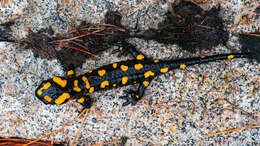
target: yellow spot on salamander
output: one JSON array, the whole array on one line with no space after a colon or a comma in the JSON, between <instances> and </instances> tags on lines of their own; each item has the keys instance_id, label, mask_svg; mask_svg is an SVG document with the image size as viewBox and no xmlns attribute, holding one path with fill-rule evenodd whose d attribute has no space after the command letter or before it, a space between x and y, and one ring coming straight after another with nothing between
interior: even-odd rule
<instances>
[{"instance_id":1,"label":"yellow spot on salamander","mask_svg":"<svg viewBox=\"0 0 260 146\"><path fill-rule=\"evenodd\" d=\"M207 56L201 56L201 58L205 58Z\"/></svg>"},{"instance_id":2,"label":"yellow spot on salamander","mask_svg":"<svg viewBox=\"0 0 260 146\"><path fill-rule=\"evenodd\" d=\"M40 88L37 92L38 95L41 95L42 94L42 90L44 90L48 89L51 85L51 84L52 83L48 82L44 84L42 88Z\"/></svg>"},{"instance_id":3,"label":"yellow spot on salamander","mask_svg":"<svg viewBox=\"0 0 260 146\"><path fill-rule=\"evenodd\" d=\"M56 104L61 104L65 102L66 100L70 98L70 94L68 93L63 93L62 95L58 97L55 101Z\"/></svg>"},{"instance_id":4,"label":"yellow spot on salamander","mask_svg":"<svg viewBox=\"0 0 260 146\"><path fill-rule=\"evenodd\" d=\"M128 70L128 66L122 65L121 66L121 70L123 71L127 71Z\"/></svg>"},{"instance_id":5,"label":"yellow spot on salamander","mask_svg":"<svg viewBox=\"0 0 260 146\"><path fill-rule=\"evenodd\" d=\"M84 97L82 97L76 101L79 103L83 103L85 101Z\"/></svg>"},{"instance_id":6,"label":"yellow spot on salamander","mask_svg":"<svg viewBox=\"0 0 260 146\"><path fill-rule=\"evenodd\" d=\"M143 68L143 65L141 64L135 64L134 67L136 70L139 70Z\"/></svg>"},{"instance_id":7,"label":"yellow spot on salamander","mask_svg":"<svg viewBox=\"0 0 260 146\"><path fill-rule=\"evenodd\" d=\"M120 47L119 50L122 51L123 49L123 47Z\"/></svg>"},{"instance_id":8,"label":"yellow spot on salamander","mask_svg":"<svg viewBox=\"0 0 260 146\"><path fill-rule=\"evenodd\" d=\"M101 77L105 75L106 74L106 70L102 69L104 70L98 70L99 77L100 75Z\"/></svg>"},{"instance_id":9,"label":"yellow spot on salamander","mask_svg":"<svg viewBox=\"0 0 260 146\"><path fill-rule=\"evenodd\" d=\"M87 72L92 73L93 70L90 70Z\"/></svg>"},{"instance_id":10,"label":"yellow spot on salamander","mask_svg":"<svg viewBox=\"0 0 260 146\"><path fill-rule=\"evenodd\" d=\"M77 87L78 85L78 80L75 80L74 82L74 86Z\"/></svg>"},{"instance_id":11,"label":"yellow spot on salamander","mask_svg":"<svg viewBox=\"0 0 260 146\"><path fill-rule=\"evenodd\" d=\"M132 82L135 83L136 83L136 81Z\"/></svg>"},{"instance_id":12,"label":"yellow spot on salamander","mask_svg":"<svg viewBox=\"0 0 260 146\"><path fill-rule=\"evenodd\" d=\"M81 90L82 89L78 87L74 87L73 90L77 92L80 92Z\"/></svg>"},{"instance_id":13,"label":"yellow spot on salamander","mask_svg":"<svg viewBox=\"0 0 260 146\"><path fill-rule=\"evenodd\" d=\"M122 77L122 83L124 86L127 82L128 81L128 77Z\"/></svg>"},{"instance_id":14,"label":"yellow spot on salamander","mask_svg":"<svg viewBox=\"0 0 260 146\"><path fill-rule=\"evenodd\" d=\"M109 86L109 82L106 80L107 81L103 81L100 86L102 88L106 88L104 87Z\"/></svg>"},{"instance_id":15,"label":"yellow spot on salamander","mask_svg":"<svg viewBox=\"0 0 260 146\"><path fill-rule=\"evenodd\" d=\"M63 80L59 77L55 77L54 76L53 81L59 85L64 88L66 86L67 82L67 80Z\"/></svg>"},{"instance_id":16,"label":"yellow spot on salamander","mask_svg":"<svg viewBox=\"0 0 260 146\"><path fill-rule=\"evenodd\" d=\"M78 80L75 80L74 82L74 86L73 90L77 92L80 92L81 90L82 89L78 87Z\"/></svg>"},{"instance_id":17,"label":"yellow spot on salamander","mask_svg":"<svg viewBox=\"0 0 260 146\"><path fill-rule=\"evenodd\" d=\"M42 90L39 89L37 92L38 95L41 95L42 94Z\"/></svg>"},{"instance_id":18,"label":"yellow spot on salamander","mask_svg":"<svg viewBox=\"0 0 260 146\"><path fill-rule=\"evenodd\" d=\"M226 57L229 59L233 59L234 57L234 55L230 55Z\"/></svg>"},{"instance_id":19,"label":"yellow spot on salamander","mask_svg":"<svg viewBox=\"0 0 260 146\"><path fill-rule=\"evenodd\" d=\"M145 78L147 78L151 76L154 76L154 73L151 71L147 71L144 75Z\"/></svg>"},{"instance_id":20,"label":"yellow spot on salamander","mask_svg":"<svg viewBox=\"0 0 260 146\"><path fill-rule=\"evenodd\" d=\"M144 81L143 84L146 88L149 84L149 82L148 81Z\"/></svg>"},{"instance_id":21,"label":"yellow spot on salamander","mask_svg":"<svg viewBox=\"0 0 260 146\"><path fill-rule=\"evenodd\" d=\"M117 68L117 63L115 63L111 66L113 66L113 68Z\"/></svg>"},{"instance_id":22,"label":"yellow spot on salamander","mask_svg":"<svg viewBox=\"0 0 260 146\"><path fill-rule=\"evenodd\" d=\"M144 55L140 54L136 57L137 60L141 60L144 59Z\"/></svg>"},{"instance_id":23,"label":"yellow spot on salamander","mask_svg":"<svg viewBox=\"0 0 260 146\"><path fill-rule=\"evenodd\" d=\"M154 63L158 63L160 61L158 60L154 60Z\"/></svg>"},{"instance_id":24,"label":"yellow spot on salamander","mask_svg":"<svg viewBox=\"0 0 260 146\"><path fill-rule=\"evenodd\" d=\"M94 87L91 87L89 90L89 92L90 94L94 92Z\"/></svg>"},{"instance_id":25,"label":"yellow spot on salamander","mask_svg":"<svg viewBox=\"0 0 260 146\"><path fill-rule=\"evenodd\" d=\"M168 70L168 68L163 68L161 69L160 70L161 73L166 73Z\"/></svg>"},{"instance_id":26,"label":"yellow spot on salamander","mask_svg":"<svg viewBox=\"0 0 260 146\"><path fill-rule=\"evenodd\" d=\"M195 64L195 66L198 66L200 64Z\"/></svg>"},{"instance_id":27,"label":"yellow spot on salamander","mask_svg":"<svg viewBox=\"0 0 260 146\"><path fill-rule=\"evenodd\" d=\"M118 85L114 84L113 83L113 87L116 87Z\"/></svg>"},{"instance_id":28,"label":"yellow spot on salamander","mask_svg":"<svg viewBox=\"0 0 260 146\"><path fill-rule=\"evenodd\" d=\"M89 89L90 87L89 81L88 81L87 77L83 76L82 79L85 83L86 88Z\"/></svg>"},{"instance_id":29,"label":"yellow spot on salamander","mask_svg":"<svg viewBox=\"0 0 260 146\"><path fill-rule=\"evenodd\" d=\"M69 70L67 73L67 76L71 76L74 75L74 71L73 70Z\"/></svg>"},{"instance_id":30,"label":"yellow spot on salamander","mask_svg":"<svg viewBox=\"0 0 260 146\"><path fill-rule=\"evenodd\" d=\"M45 90L47 89L52 85L50 84L52 83L48 82L45 84L43 84L45 85L41 88Z\"/></svg>"},{"instance_id":31,"label":"yellow spot on salamander","mask_svg":"<svg viewBox=\"0 0 260 146\"><path fill-rule=\"evenodd\" d=\"M44 96L44 99L48 102L50 103L52 101L51 97L47 96Z\"/></svg>"},{"instance_id":32,"label":"yellow spot on salamander","mask_svg":"<svg viewBox=\"0 0 260 146\"><path fill-rule=\"evenodd\" d=\"M185 64L181 64L180 67L180 69L183 69L187 66Z\"/></svg>"},{"instance_id":33,"label":"yellow spot on salamander","mask_svg":"<svg viewBox=\"0 0 260 146\"><path fill-rule=\"evenodd\" d=\"M136 95L136 98L139 98L139 95Z\"/></svg>"}]
</instances>

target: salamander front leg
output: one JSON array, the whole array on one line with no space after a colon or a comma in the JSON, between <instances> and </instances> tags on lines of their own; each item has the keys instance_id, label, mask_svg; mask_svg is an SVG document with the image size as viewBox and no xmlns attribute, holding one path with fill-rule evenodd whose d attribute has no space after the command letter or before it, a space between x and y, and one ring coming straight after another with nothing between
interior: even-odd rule
<instances>
[{"instance_id":1,"label":"salamander front leg","mask_svg":"<svg viewBox=\"0 0 260 146\"><path fill-rule=\"evenodd\" d=\"M123 107L124 106L130 105L128 104L134 105L140 100L141 100L144 94L145 90L148 86L149 85L151 80L146 80L148 81L143 81L139 86L138 90L137 91L129 90L125 90L124 93L128 95L124 96L120 97L120 99L123 99L127 101L123 103Z\"/></svg>"},{"instance_id":2,"label":"salamander front leg","mask_svg":"<svg viewBox=\"0 0 260 146\"><path fill-rule=\"evenodd\" d=\"M142 53L136 50L136 48L132 45L128 43L124 42L118 45L118 47L120 47L112 52L113 54L118 53L118 57L119 57L123 56L121 55L128 56L126 55L130 53L135 59L140 60L147 59L147 57Z\"/></svg>"},{"instance_id":3,"label":"salamander front leg","mask_svg":"<svg viewBox=\"0 0 260 146\"><path fill-rule=\"evenodd\" d=\"M127 56L128 53L125 49L125 45L120 43L121 44L117 44L115 45L119 47L111 52L113 53L111 54L114 54L118 53L117 57L118 56L119 57L123 56Z\"/></svg>"},{"instance_id":4,"label":"salamander front leg","mask_svg":"<svg viewBox=\"0 0 260 146\"><path fill-rule=\"evenodd\" d=\"M75 69L74 65L71 65L67 68L65 69L68 70L66 76L70 78L75 76Z\"/></svg>"},{"instance_id":5,"label":"salamander front leg","mask_svg":"<svg viewBox=\"0 0 260 146\"><path fill-rule=\"evenodd\" d=\"M78 99L77 98L77 102L81 104L84 108L91 108L92 104L92 101L89 95L87 95L82 97Z\"/></svg>"}]
</instances>

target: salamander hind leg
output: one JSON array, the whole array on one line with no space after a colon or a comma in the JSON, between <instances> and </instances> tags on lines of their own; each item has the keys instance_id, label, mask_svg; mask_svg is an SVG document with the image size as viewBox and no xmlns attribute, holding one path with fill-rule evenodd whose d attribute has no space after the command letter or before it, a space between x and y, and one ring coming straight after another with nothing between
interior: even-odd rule
<instances>
[{"instance_id":1,"label":"salamander hind leg","mask_svg":"<svg viewBox=\"0 0 260 146\"><path fill-rule=\"evenodd\" d=\"M124 96L121 96L120 99L122 99L127 100L123 103L123 107L124 106L130 105L128 104L134 105L140 100L141 100L144 94L145 90L148 86L149 85L151 80L146 80L142 82L142 84L141 82L137 91L129 90L125 90L124 93L128 95Z\"/></svg>"},{"instance_id":2,"label":"salamander hind leg","mask_svg":"<svg viewBox=\"0 0 260 146\"><path fill-rule=\"evenodd\" d=\"M84 108L91 108L92 104L92 100L89 95L85 95L87 96L82 96L82 97L77 99L76 101L81 104Z\"/></svg>"},{"instance_id":3,"label":"salamander hind leg","mask_svg":"<svg viewBox=\"0 0 260 146\"><path fill-rule=\"evenodd\" d=\"M130 105L128 104L134 105L138 102L136 101L139 101L139 98L137 98L138 95L136 91L130 90L125 90L124 93L128 95L119 97L121 99L127 100L123 103L123 106Z\"/></svg>"}]
</instances>

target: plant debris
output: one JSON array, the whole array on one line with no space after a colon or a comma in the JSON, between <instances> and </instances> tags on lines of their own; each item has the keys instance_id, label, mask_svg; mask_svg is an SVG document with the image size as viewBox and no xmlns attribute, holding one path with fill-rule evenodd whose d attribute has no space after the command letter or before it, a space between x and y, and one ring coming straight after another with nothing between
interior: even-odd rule
<instances>
[{"instance_id":1,"label":"plant debris","mask_svg":"<svg viewBox=\"0 0 260 146\"><path fill-rule=\"evenodd\" d=\"M202 4L207 2L207 0L186 0L194 3Z\"/></svg>"},{"instance_id":2,"label":"plant debris","mask_svg":"<svg viewBox=\"0 0 260 146\"><path fill-rule=\"evenodd\" d=\"M242 52L249 52L251 53L253 58L257 60L259 63L260 61L260 33L258 32L254 32L256 33L246 33L240 34L239 40L241 45L242 45Z\"/></svg>"},{"instance_id":3,"label":"plant debris","mask_svg":"<svg viewBox=\"0 0 260 146\"><path fill-rule=\"evenodd\" d=\"M169 44L177 44L187 51L194 52L198 50L211 49L215 46L221 44L225 45L228 40L228 32L224 30L223 20L218 16L220 9L215 7L207 11L205 11L194 3L186 1L182 1L177 5L173 4L170 10L166 14L166 19L158 25L158 29L150 29L142 33L138 33L132 36L136 37L143 38L147 40L154 40L160 43Z\"/></svg>"},{"instance_id":4,"label":"plant debris","mask_svg":"<svg viewBox=\"0 0 260 146\"><path fill-rule=\"evenodd\" d=\"M114 44L118 42L123 41L128 37L128 33L121 24L121 16L118 12L108 11L105 16L106 20L105 19L106 24L92 24L83 22L81 25L76 28L74 28L69 32L59 35L55 37L51 37L47 31L51 32L51 29L48 29L41 32L34 32L30 31L28 37L20 42L28 49L32 49L35 57L45 58L49 60L57 58L61 63L65 71L72 67L70 66L77 67L81 67L87 58L94 56L97 57L96 55L100 52L105 50L109 48ZM57 49L58 45L61 48Z\"/></svg>"},{"instance_id":5,"label":"plant debris","mask_svg":"<svg viewBox=\"0 0 260 146\"><path fill-rule=\"evenodd\" d=\"M214 136L226 133L237 131L244 130L252 128L260 128L260 125L255 125L257 126L247 126L245 127L232 129L219 132L208 135L206 136L209 137Z\"/></svg>"},{"instance_id":6,"label":"plant debris","mask_svg":"<svg viewBox=\"0 0 260 146\"><path fill-rule=\"evenodd\" d=\"M49 60L55 59L58 52L56 51L55 46L55 45L51 43L52 39L48 34L44 34L43 32L38 32L38 33L30 31L29 30L29 34L27 38L21 41L21 45L22 43L25 47L25 49L32 49L33 53L35 57L45 58Z\"/></svg>"},{"instance_id":7,"label":"plant debris","mask_svg":"<svg viewBox=\"0 0 260 146\"><path fill-rule=\"evenodd\" d=\"M61 63L65 68L71 65L71 64L75 66L76 67L81 67L82 63L84 63L86 59L92 56L96 56L99 52L103 51L109 48L114 44L118 42L122 41L127 37L127 33L126 32L123 28L110 24L85 24L83 23L80 27L76 29L65 37L59 38L53 41L54 44L62 46L61 50L57 53L57 57L61 62Z\"/></svg>"},{"instance_id":8,"label":"plant debris","mask_svg":"<svg viewBox=\"0 0 260 146\"><path fill-rule=\"evenodd\" d=\"M0 146L22 146L20 145L25 144L31 141L32 140L29 140L21 138L0 138ZM63 146L64 144L57 142L43 141L39 141L41 142L37 142L31 145L32 146Z\"/></svg>"},{"instance_id":9,"label":"plant debris","mask_svg":"<svg viewBox=\"0 0 260 146\"><path fill-rule=\"evenodd\" d=\"M16 42L14 40L10 39L10 34L12 31L10 27L11 26L14 24L14 21L9 21L11 22L5 22L7 23L0 24L0 41L11 42Z\"/></svg>"}]
</instances>

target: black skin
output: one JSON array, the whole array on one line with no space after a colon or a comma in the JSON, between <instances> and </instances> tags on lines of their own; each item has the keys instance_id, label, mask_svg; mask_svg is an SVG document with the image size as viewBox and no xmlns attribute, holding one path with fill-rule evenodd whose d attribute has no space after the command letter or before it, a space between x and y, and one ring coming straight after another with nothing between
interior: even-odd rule
<instances>
[{"instance_id":1,"label":"black skin","mask_svg":"<svg viewBox=\"0 0 260 146\"><path fill-rule=\"evenodd\" d=\"M90 71L77 77L73 75L69 75L65 78L61 77L60 78L67 81L67 85L63 88L59 85L55 83L53 79L50 79L46 81L43 81L41 85L37 88L36 92L36 96L46 104L58 104L54 102L59 96L60 96L64 93L69 93L71 98L79 99L82 97L84 98L84 102L79 102L86 108L90 108L92 102L89 94L98 91L124 86L135 84L139 84L138 90L129 90L123 91L126 95L119 98L125 100L123 106L131 105L135 105L143 97L145 90L153 79L157 76L172 70L180 68L183 69L188 66L210 62L218 60L223 60L227 59L240 58L248 57L248 54L243 53L225 54L216 55L182 59L165 61L161 60L155 60L148 58L143 54L137 51L134 47L124 46L120 46L120 48L114 51L114 53L119 52L118 56L129 54L135 59L133 60L129 60L113 63L118 65L116 67L112 64L102 66L92 71ZM38 96L37 91L43 87L46 82L52 83L51 85L47 90L42 90L42 94ZM75 91L75 81L77 80L80 91ZM52 99L49 103L43 97L47 95ZM88 81L89 85L88 87L85 80L82 78L86 77ZM140 65L138 69L136 69L136 65ZM65 103L68 99L65 100L65 101L59 104ZM125 77L128 80L124 80ZM141 56L144 57L137 58ZM127 69L125 68L127 65Z\"/></svg>"}]
</instances>

